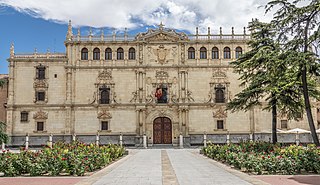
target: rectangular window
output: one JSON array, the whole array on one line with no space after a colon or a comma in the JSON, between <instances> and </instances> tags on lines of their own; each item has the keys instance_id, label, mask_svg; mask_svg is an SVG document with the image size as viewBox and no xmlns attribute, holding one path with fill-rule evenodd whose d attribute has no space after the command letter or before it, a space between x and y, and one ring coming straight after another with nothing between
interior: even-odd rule
<instances>
[{"instance_id":1,"label":"rectangular window","mask_svg":"<svg viewBox=\"0 0 320 185\"><path fill-rule=\"evenodd\" d=\"M224 129L224 121L222 120L217 120L217 129Z\"/></svg>"},{"instance_id":2,"label":"rectangular window","mask_svg":"<svg viewBox=\"0 0 320 185\"><path fill-rule=\"evenodd\" d=\"M281 129L287 129L288 128L287 121L288 120L281 120Z\"/></svg>"},{"instance_id":3,"label":"rectangular window","mask_svg":"<svg viewBox=\"0 0 320 185\"><path fill-rule=\"evenodd\" d=\"M106 88L104 87L99 89L100 93L100 104L109 104L110 102L110 88Z\"/></svg>"},{"instance_id":4,"label":"rectangular window","mask_svg":"<svg viewBox=\"0 0 320 185\"><path fill-rule=\"evenodd\" d=\"M45 101L45 92L36 92L36 101Z\"/></svg>"},{"instance_id":5,"label":"rectangular window","mask_svg":"<svg viewBox=\"0 0 320 185\"><path fill-rule=\"evenodd\" d=\"M44 122L37 122L37 131L44 131Z\"/></svg>"},{"instance_id":6,"label":"rectangular window","mask_svg":"<svg viewBox=\"0 0 320 185\"><path fill-rule=\"evenodd\" d=\"M40 66L42 67L38 67L37 70L37 77L35 78L42 80L40 79L45 79L45 69L47 68Z\"/></svg>"},{"instance_id":7,"label":"rectangular window","mask_svg":"<svg viewBox=\"0 0 320 185\"><path fill-rule=\"evenodd\" d=\"M108 121L102 121L101 124L101 130L108 130Z\"/></svg>"},{"instance_id":8,"label":"rectangular window","mask_svg":"<svg viewBox=\"0 0 320 185\"><path fill-rule=\"evenodd\" d=\"M21 112L20 115L21 119L19 120L22 122L27 122L28 120L28 112Z\"/></svg>"},{"instance_id":9,"label":"rectangular window","mask_svg":"<svg viewBox=\"0 0 320 185\"><path fill-rule=\"evenodd\" d=\"M219 84L216 88L215 86L215 103L225 103L225 87Z\"/></svg>"}]
</instances>

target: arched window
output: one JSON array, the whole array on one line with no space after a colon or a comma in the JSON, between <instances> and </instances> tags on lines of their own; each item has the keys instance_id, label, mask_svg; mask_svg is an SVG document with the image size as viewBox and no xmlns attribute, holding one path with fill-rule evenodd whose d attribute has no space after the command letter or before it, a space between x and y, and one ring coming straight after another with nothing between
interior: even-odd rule
<instances>
[{"instance_id":1,"label":"arched window","mask_svg":"<svg viewBox=\"0 0 320 185\"><path fill-rule=\"evenodd\" d=\"M95 48L93 51L93 60L100 60L100 49L99 48Z\"/></svg>"},{"instance_id":2,"label":"arched window","mask_svg":"<svg viewBox=\"0 0 320 185\"><path fill-rule=\"evenodd\" d=\"M129 51L129 60L135 60L135 49L134 48L130 48Z\"/></svg>"},{"instance_id":3,"label":"arched window","mask_svg":"<svg viewBox=\"0 0 320 185\"><path fill-rule=\"evenodd\" d=\"M229 47L225 47L224 50L224 58L226 59L230 59L231 58L231 54L230 49Z\"/></svg>"},{"instance_id":4,"label":"arched window","mask_svg":"<svg viewBox=\"0 0 320 185\"><path fill-rule=\"evenodd\" d=\"M215 87L215 103L225 103L225 87L220 84L219 85Z\"/></svg>"},{"instance_id":5,"label":"arched window","mask_svg":"<svg viewBox=\"0 0 320 185\"><path fill-rule=\"evenodd\" d=\"M105 60L112 60L112 52L111 48L106 48L105 51Z\"/></svg>"},{"instance_id":6,"label":"arched window","mask_svg":"<svg viewBox=\"0 0 320 185\"><path fill-rule=\"evenodd\" d=\"M100 88L99 87L100 97L100 104L109 104L110 102L110 88L104 87Z\"/></svg>"},{"instance_id":7,"label":"arched window","mask_svg":"<svg viewBox=\"0 0 320 185\"><path fill-rule=\"evenodd\" d=\"M239 58L242 53L242 48L241 47L237 47L235 51L236 57L237 58Z\"/></svg>"},{"instance_id":8,"label":"arched window","mask_svg":"<svg viewBox=\"0 0 320 185\"><path fill-rule=\"evenodd\" d=\"M219 49L217 47L213 47L212 50L212 59L219 59Z\"/></svg>"},{"instance_id":9,"label":"arched window","mask_svg":"<svg viewBox=\"0 0 320 185\"><path fill-rule=\"evenodd\" d=\"M195 59L195 49L193 47L189 47L191 48L188 48L188 59Z\"/></svg>"},{"instance_id":10,"label":"arched window","mask_svg":"<svg viewBox=\"0 0 320 185\"><path fill-rule=\"evenodd\" d=\"M124 50L122 48L118 48L117 51L117 60L124 60Z\"/></svg>"},{"instance_id":11,"label":"arched window","mask_svg":"<svg viewBox=\"0 0 320 185\"><path fill-rule=\"evenodd\" d=\"M200 59L207 59L207 49L205 47L201 47L200 50Z\"/></svg>"},{"instance_id":12,"label":"arched window","mask_svg":"<svg viewBox=\"0 0 320 185\"><path fill-rule=\"evenodd\" d=\"M83 48L81 51L81 60L88 60L88 49L87 48Z\"/></svg>"}]
</instances>

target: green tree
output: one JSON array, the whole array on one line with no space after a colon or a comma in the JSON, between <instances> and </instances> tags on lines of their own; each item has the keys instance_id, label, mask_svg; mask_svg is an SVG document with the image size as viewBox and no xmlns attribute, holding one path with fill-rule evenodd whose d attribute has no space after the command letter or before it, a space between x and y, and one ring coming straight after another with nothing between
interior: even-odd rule
<instances>
[{"instance_id":1,"label":"green tree","mask_svg":"<svg viewBox=\"0 0 320 185\"><path fill-rule=\"evenodd\" d=\"M8 136L5 131L6 127L6 124L5 123L0 121L0 144L5 143L7 143L8 139Z\"/></svg>"},{"instance_id":2,"label":"green tree","mask_svg":"<svg viewBox=\"0 0 320 185\"><path fill-rule=\"evenodd\" d=\"M6 82L2 79L0 79L0 87L3 88L3 87L5 83Z\"/></svg>"},{"instance_id":3,"label":"green tree","mask_svg":"<svg viewBox=\"0 0 320 185\"><path fill-rule=\"evenodd\" d=\"M297 113L302 111L301 108L303 104L299 87L300 81L295 78L296 68L288 68L288 64L287 60L290 53L283 53L275 39L276 34L272 24L259 22L258 20L254 20L249 23L249 28L252 32L251 39L248 43L251 50L241 56L235 61L231 63L233 65L235 72L239 73L241 84L244 88L232 101L228 103L228 109L232 111L249 110L255 106L260 105L262 101L266 101L267 105L263 108L272 111L272 142L277 143L276 127L277 123L277 113L286 114L290 118L294 118Z\"/></svg>"},{"instance_id":4,"label":"green tree","mask_svg":"<svg viewBox=\"0 0 320 185\"><path fill-rule=\"evenodd\" d=\"M316 132L311 110L311 106L309 96L309 89L311 84L308 78L318 73L319 66L318 65L319 59L313 44L319 44L320 38L320 0L311 0L307 1L303 0L296 0L292 1L286 0L271 0L266 7L266 12L268 12L275 7L279 8L275 12L272 22L276 27L278 34L278 39L288 52L289 51L295 52L300 57L293 57L294 60L291 61L291 66L295 65L299 66L299 71L296 78L301 78L304 101L305 108L310 129L314 143L318 146L320 145Z\"/></svg>"},{"instance_id":5,"label":"green tree","mask_svg":"<svg viewBox=\"0 0 320 185\"><path fill-rule=\"evenodd\" d=\"M6 130L6 125L5 123L0 121L0 144L5 143L8 141L8 134L7 136L6 131L5 128ZM0 80L0 86L2 89L5 84L5 80L1 79Z\"/></svg>"}]
</instances>

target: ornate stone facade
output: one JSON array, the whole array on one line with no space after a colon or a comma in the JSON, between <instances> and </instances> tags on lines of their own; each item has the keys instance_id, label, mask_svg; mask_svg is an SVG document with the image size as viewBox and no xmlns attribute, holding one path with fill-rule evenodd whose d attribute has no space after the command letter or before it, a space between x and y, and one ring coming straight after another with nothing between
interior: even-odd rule
<instances>
[{"instance_id":1,"label":"ornate stone facade","mask_svg":"<svg viewBox=\"0 0 320 185\"><path fill-rule=\"evenodd\" d=\"M28 134L34 135L49 134L69 136L73 134L87 136L95 135L98 131L102 135L110 136L121 134L134 137L147 136L149 145L154 142L155 137L167 137L169 133L172 144L177 144L179 133L188 138L205 133L215 135L230 133L239 134L259 133L271 131L271 114L266 111L262 111L262 107L257 107L249 111L233 113L225 110L226 104L234 95L240 91L238 76L229 64L241 54L249 49L246 43L251 36L246 34L222 34L222 31L217 34L198 34L190 35L165 28L161 23L157 29L150 29L145 33L140 33L135 36L123 35L95 35L81 36L79 31L77 35L73 35L70 22L65 43L66 53L62 54L52 53L23 55L15 54L12 46L9 60L9 93L7 113L7 131L12 138ZM308 129L304 114L300 121L288 121L288 128L298 127ZM170 124L166 118L166 128L161 128L161 123L157 123L157 136L154 135L154 121L164 117L169 118ZM164 139L168 143L168 138L163 139L158 138L159 143ZM281 121L286 118L279 119L279 129ZM25 114L29 114L26 121Z\"/></svg>"}]
</instances>

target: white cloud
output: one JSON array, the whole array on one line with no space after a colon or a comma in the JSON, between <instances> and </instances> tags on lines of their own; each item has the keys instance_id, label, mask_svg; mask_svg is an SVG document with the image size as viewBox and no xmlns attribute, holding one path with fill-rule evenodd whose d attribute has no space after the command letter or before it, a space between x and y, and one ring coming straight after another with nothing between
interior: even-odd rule
<instances>
[{"instance_id":1,"label":"white cloud","mask_svg":"<svg viewBox=\"0 0 320 185\"><path fill-rule=\"evenodd\" d=\"M218 33L219 27L223 27L223 33L231 33L231 27L235 27L235 32L240 32L252 18L259 18L263 20L269 19L264 14L264 9L257 9L260 5L265 5L266 0L199 0L106 0L14 0L0 0L0 5L13 7L18 11L23 12L35 17L39 17L48 20L61 23L65 23L72 19L73 26L111 27L110 28L122 29L126 27L130 29L134 29L149 25L157 25L162 21L167 27L186 30L195 33L195 27L199 27L199 32L207 32L207 27L211 27L211 33Z\"/></svg>"}]
</instances>

